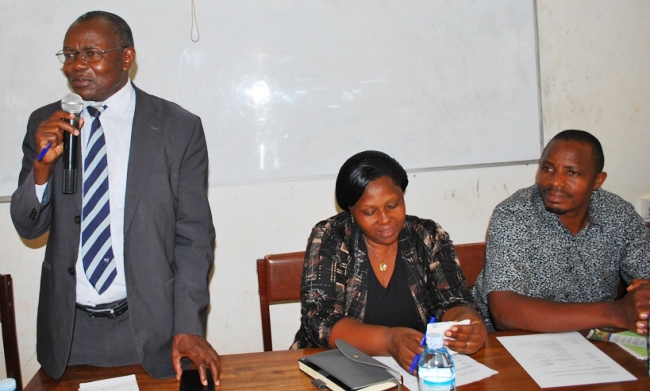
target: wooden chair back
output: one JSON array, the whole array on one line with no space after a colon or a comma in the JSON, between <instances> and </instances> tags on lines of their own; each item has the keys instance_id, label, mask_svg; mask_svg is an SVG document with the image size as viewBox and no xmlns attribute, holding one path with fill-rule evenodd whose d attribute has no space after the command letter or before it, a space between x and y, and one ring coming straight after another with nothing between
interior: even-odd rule
<instances>
[{"instance_id":1,"label":"wooden chair back","mask_svg":"<svg viewBox=\"0 0 650 391\"><path fill-rule=\"evenodd\" d=\"M305 251L268 255L257 261L260 308L262 324L263 345L264 351L272 351L272 340L270 314L270 305L275 304L301 301L300 288ZM473 243L456 245L456 251L461 264L462 271L466 278L469 288L473 287L477 277L483 267L485 252L485 243Z\"/></svg>"},{"instance_id":2,"label":"wooden chair back","mask_svg":"<svg viewBox=\"0 0 650 391\"><path fill-rule=\"evenodd\" d=\"M23 391L21 370L18 346L15 317L13 290L13 285L11 275L0 275L0 319L2 330L2 335L7 376L16 380L16 391Z\"/></svg>"},{"instance_id":3,"label":"wooden chair back","mask_svg":"<svg viewBox=\"0 0 650 391\"><path fill-rule=\"evenodd\" d=\"M270 305L275 304L300 301L301 297L300 293L300 289L305 251L289 253L268 255L261 259L257 259L257 266L263 341L264 351L272 351L272 340L270 316Z\"/></svg>"},{"instance_id":4,"label":"wooden chair back","mask_svg":"<svg viewBox=\"0 0 650 391\"><path fill-rule=\"evenodd\" d=\"M476 280L484 265L486 244L484 241L480 243L460 244L454 246L460 263L461 269L466 279L467 286L471 289L474 285Z\"/></svg>"}]
</instances>

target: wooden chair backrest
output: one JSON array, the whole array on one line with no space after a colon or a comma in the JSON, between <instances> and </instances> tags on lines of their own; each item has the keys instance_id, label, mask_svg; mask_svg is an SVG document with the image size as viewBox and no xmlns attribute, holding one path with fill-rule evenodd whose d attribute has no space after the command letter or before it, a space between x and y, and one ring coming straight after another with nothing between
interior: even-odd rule
<instances>
[{"instance_id":1,"label":"wooden chair backrest","mask_svg":"<svg viewBox=\"0 0 650 391\"><path fill-rule=\"evenodd\" d=\"M257 261L260 308L262 324L263 344L264 351L272 351L272 340L270 314L270 305L274 304L300 301L300 288L305 251L268 255ZM485 251L485 243L473 243L456 245L456 251L460 261L462 271L466 278L469 288L473 286L479 273L483 267Z\"/></svg>"},{"instance_id":2,"label":"wooden chair backrest","mask_svg":"<svg viewBox=\"0 0 650 391\"><path fill-rule=\"evenodd\" d=\"M478 276L484 265L486 245L484 241L480 243L460 244L454 246L460 263L461 269L466 279L466 282L469 288L473 287Z\"/></svg>"},{"instance_id":3,"label":"wooden chair backrest","mask_svg":"<svg viewBox=\"0 0 650 391\"><path fill-rule=\"evenodd\" d=\"M305 251L289 253L268 255L261 259L257 259L257 266L261 316L262 322L263 343L264 351L272 351L272 346L270 312L269 306L273 304L300 301L301 297L300 292L303 264Z\"/></svg>"},{"instance_id":4,"label":"wooden chair backrest","mask_svg":"<svg viewBox=\"0 0 650 391\"><path fill-rule=\"evenodd\" d=\"M7 376L16 380L16 390L22 391L22 379L16 328L14 303L13 292L13 285L11 275L0 275L0 319L2 330L2 335Z\"/></svg>"}]
</instances>

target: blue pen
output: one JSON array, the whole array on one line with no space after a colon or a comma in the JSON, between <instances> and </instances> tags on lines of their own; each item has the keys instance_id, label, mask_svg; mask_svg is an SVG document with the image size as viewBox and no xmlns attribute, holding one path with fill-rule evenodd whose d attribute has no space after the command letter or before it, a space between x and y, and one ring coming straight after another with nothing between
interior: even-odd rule
<instances>
[{"instance_id":1,"label":"blue pen","mask_svg":"<svg viewBox=\"0 0 650 391\"><path fill-rule=\"evenodd\" d=\"M416 354L412 363L409 369L408 374L412 374L416 367L420 357L420 354ZM420 346L424 346L426 343L426 329L425 332L422 338ZM430 319L429 324L435 323L436 319L433 315Z\"/></svg>"},{"instance_id":2,"label":"blue pen","mask_svg":"<svg viewBox=\"0 0 650 391\"><path fill-rule=\"evenodd\" d=\"M40 162L45 156L51 147L52 146L52 142L50 141L46 147L41 151L37 158L37 161Z\"/></svg>"}]
</instances>

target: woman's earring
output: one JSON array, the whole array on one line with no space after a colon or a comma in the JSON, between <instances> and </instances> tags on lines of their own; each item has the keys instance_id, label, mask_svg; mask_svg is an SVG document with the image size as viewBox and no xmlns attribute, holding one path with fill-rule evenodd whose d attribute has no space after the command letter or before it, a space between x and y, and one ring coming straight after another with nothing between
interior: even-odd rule
<instances>
[{"instance_id":1,"label":"woman's earring","mask_svg":"<svg viewBox=\"0 0 650 391\"><path fill-rule=\"evenodd\" d=\"M355 222L353 215L352 217L351 215L351 220L354 225Z\"/></svg>"}]
</instances>

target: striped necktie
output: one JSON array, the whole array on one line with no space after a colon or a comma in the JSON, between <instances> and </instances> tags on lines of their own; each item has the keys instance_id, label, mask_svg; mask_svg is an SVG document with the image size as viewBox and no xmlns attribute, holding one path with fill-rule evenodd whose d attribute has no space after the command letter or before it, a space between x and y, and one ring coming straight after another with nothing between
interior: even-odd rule
<instances>
[{"instance_id":1,"label":"striped necktie","mask_svg":"<svg viewBox=\"0 0 650 391\"><path fill-rule=\"evenodd\" d=\"M87 277L100 295L110 286L117 274L112 245L110 229L110 217L108 171L105 140L104 134L99 117L106 107L101 105L87 107L89 114L94 117L87 143L84 164L83 180L82 213L82 262Z\"/></svg>"}]
</instances>

